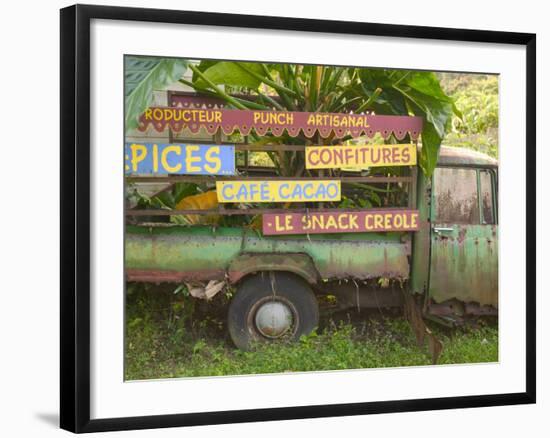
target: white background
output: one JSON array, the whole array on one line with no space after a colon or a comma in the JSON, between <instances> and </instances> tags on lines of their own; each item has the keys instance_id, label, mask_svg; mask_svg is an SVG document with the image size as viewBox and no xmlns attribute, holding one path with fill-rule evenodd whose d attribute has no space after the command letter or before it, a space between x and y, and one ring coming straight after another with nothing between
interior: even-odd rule
<instances>
[{"instance_id":1,"label":"white background","mask_svg":"<svg viewBox=\"0 0 550 438\"><path fill-rule=\"evenodd\" d=\"M3 59L1 65L2 126L5 140L2 145L2 214L0 218L3 281L0 326L2 349L0 368L2 379L0 390L1 427L5 436L46 436L65 433L56 429L58 404L58 207L58 8L69 3L51 1L47 3L21 2L4 6L1 20ZM547 395L550 387L542 371L548 362L548 347L543 349L550 324L541 319L548 301L543 299L543 285L539 279L538 292L539 337L539 403L535 406L506 407L294 421L151 431L130 432L125 435L175 436L184 432L191 436L215 436L219 434L247 436L282 436L356 434L459 437L485 435L511 436L516 435L545 436L550 430ZM542 9L542 2L525 2L506 5L501 2L463 1L459 3L394 1L391 5L360 2L315 2L315 7L295 2L218 2L211 0L195 4L165 1L145 2L116 2L120 5L145 6L273 15L289 15L318 18L533 32L538 34L538 78L548 77L546 60L542 55L547 49L550 32L545 25L547 14ZM550 243L542 234L547 207L543 203L548 183L542 182L542 168L539 164L539 211L538 270L543 276L549 257L543 257L542 248ZM539 80L538 107L539 132L545 128L542 103L550 96L543 80ZM540 143L538 153L539 163L549 159L547 150ZM32 108L34 117L22 121L20 115L23 108ZM13 208L28 209L14 214Z\"/></svg>"}]
</instances>

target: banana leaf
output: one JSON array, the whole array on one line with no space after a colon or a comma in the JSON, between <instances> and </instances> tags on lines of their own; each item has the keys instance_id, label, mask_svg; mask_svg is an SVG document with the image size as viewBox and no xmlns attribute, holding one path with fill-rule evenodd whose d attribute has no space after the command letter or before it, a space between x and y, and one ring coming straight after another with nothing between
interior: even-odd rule
<instances>
[{"instance_id":1,"label":"banana leaf","mask_svg":"<svg viewBox=\"0 0 550 438\"><path fill-rule=\"evenodd\" d=\"M151 105L153 97L153 90L157 90L162 89L180 79L187 69L188 61L180 59L170 58L155 58L147 57L125 56L125 124L126 132L137 127L138 123L138 117Z\"/></svg>"}]
</instances>

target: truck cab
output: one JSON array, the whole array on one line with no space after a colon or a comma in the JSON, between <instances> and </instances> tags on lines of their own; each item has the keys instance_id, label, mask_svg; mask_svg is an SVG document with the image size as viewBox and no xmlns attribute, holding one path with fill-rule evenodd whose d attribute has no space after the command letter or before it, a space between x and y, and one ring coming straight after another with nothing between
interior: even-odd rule
<instances>
[{"instance_id":1,"label":"truck cab","mask_svg":"<svg viewBox=\"0 0 550 438\"><path fill-rule=\"evenodd\" d=\"M446 147L441 147L437 166L431 178L427 179L420 174L418 181L418 206L423 226L413 237L411 277L411 292L422 295L425 314L447 318L470 314L479 315L496 314L498 301L498 161L484 154L466 149Z\"/></svg>"}]
</instances>

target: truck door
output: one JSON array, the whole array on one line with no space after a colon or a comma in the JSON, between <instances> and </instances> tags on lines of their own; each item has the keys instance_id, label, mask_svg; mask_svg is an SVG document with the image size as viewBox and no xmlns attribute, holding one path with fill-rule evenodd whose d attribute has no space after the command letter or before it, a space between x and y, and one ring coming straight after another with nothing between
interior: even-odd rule
<instances>
[{"instance_id":1,"label":"truck door","mask_svg":"<svg viewBox=\"0 0 550 438\"><path fill-rule=\"evenodd\" d=\"M429 286L429 294L433 301L440 303L454 298L466 303L470 302L498 306L498 235L496 195L497 191L497 173L491 169L456 167L440 167L435 170L433 178L431 212L431 252Z\"/></svg>"}]
</instances>

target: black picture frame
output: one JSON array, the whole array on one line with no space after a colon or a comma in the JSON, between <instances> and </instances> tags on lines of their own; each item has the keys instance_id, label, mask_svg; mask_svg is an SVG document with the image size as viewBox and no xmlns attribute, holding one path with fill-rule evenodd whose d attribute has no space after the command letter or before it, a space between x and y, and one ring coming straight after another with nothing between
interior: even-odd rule
<instances>
[{"instance_id":1,"label":"black picture frame","mask_svg":"<svg viewBox=\"0 0 550 438\"><path fill-rule=\"evenodd\" d=\"M167 427L353 415L536 403L535 277L536 251L535 217L536 99L536 34L365 23L291 18L103 6L75 5L61 10L61 83L61 273L60 424L61 428L77 433ZM526 143L527 147L526 216L526 300L526 391L515 393L327 405L147 416L120 418L90 419L90 167L90 22L94 19L119 20L285 30L393 37L405 37L448 41L502 43L526 46Z\"/></svg>"}]
</instances>

